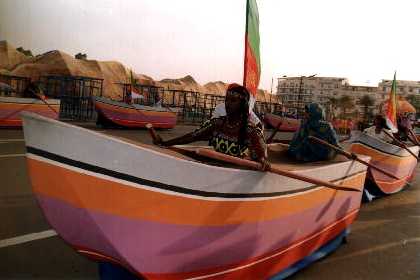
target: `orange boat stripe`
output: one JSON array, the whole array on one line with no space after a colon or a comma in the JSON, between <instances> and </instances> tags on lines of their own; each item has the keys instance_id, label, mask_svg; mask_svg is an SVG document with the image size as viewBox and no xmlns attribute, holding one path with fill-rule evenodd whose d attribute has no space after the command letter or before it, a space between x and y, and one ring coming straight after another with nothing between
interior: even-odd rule
<instances>
[{"instance_id":1,"label":"orange boat stripe","mask_svg":"<svg viewBox=\"0 0 420 280\"><path fill-rule=\"evenodd\" d=\"M236 200L227 200L216 201L172 195L134 187L117 182L81 173L52 164L28 158L28 167L34 192L65 201L77 207L86 208L125 217L166 223L183 224L187 221L191 225L222 225L269 220L303 211L324 203L335 197L356 195L358 198L359 194L355 193L336 191L326 188L315 189L309 192L304 192L293 195L256 201ZM362 188L364 181L365 173L360 173L342 181L344 185ZM151 212L138 210L141 203L141 209L157 209L158 211Z\"/></svg>"}]
</instances>

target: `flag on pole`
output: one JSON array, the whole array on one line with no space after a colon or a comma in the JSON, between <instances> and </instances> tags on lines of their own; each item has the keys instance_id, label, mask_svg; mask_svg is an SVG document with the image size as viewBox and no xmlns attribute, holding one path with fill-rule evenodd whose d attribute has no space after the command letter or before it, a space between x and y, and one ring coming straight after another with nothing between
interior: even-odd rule
<instances>
[{"instance_id":1,"label":"flag on pole","mask_svg":"<svg viewBox=\"0 0 420 280\"><path fill-rule=\"evenodd\" d=\"M394 78L392 84L386 111L386 118L387 124L393 133L395 133L398 131L397 124L397 96L396 75L396 71L394 74Z\"/></svg>"},{"instance_id":2,"label":"flag on pole","mask_svg":"<svg viewBox=\"0 0 420 280\"><path fill-rule=\"evenodd\" d=\"M260 79L261 70L260 57L260 48L259 25L259 18L258 9L257 5L256 0L246 0L246 20L245 43L244 69L243 84L249 91L251 93L250 104L250 108L251 110L255 102L258 87Z\"/></svg>"}]
</instances>

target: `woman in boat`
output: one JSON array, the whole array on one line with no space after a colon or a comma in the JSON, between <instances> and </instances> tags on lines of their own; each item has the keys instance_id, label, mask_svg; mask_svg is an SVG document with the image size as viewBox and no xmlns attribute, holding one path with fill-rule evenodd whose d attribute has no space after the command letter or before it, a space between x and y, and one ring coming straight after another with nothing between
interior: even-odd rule
<instances>
[{"instance_id":1,"label":"woman in boat","mask_svg":"<svg viewBox=\"0 0 420 280\"><path fill-rule=\"evenodd\" d=\"M336 133L330 123L325 120L325 113L323 108L318 103L312 103L305 106L305 113L303 122L299 129L295 134L288 148L288 154L295 159L301 161L308 162L332 159L336 154L334 150L321 144L316 143L308 138L309 136L313 136L338 147L338 141Z\"/></svg>"},{"instance_id":2,"label":"woman in boat","mask_svg":"<svg viewBox=\"0 0 420 280\"><path fill-rule=\"evenodd\" d=\"M388 134L392 135L392 133L388 126L384 117L380 115L376 115L374 121L374 125L370 127L365 129L363 132L382 141L390 143L394 142L393 141L393 139L385 133L384 132L385 130Z\"/></svg>"},{"instance_id":3,"label":"woman in boat","mask_svg":"<svg viewBox=\"0 0 420 280\"><path fill-rule=\"evenodd\" d=\"M197 141L201 141L208 140L210 145L217 151L229 155L239 157L243 157L247 155L253 160L261 163L261 170L268 170L270 166L267 160L267 152L266 145L262 131L250 120L249 106L250 94L246 88L235 83L229 85L226 92L225 103L226 115L212 118L204 123L197 129L193 132L177 138L165 141L158 137L154 142L155 145L168 146L186 144Z\"/></svg>"}]
</instances>

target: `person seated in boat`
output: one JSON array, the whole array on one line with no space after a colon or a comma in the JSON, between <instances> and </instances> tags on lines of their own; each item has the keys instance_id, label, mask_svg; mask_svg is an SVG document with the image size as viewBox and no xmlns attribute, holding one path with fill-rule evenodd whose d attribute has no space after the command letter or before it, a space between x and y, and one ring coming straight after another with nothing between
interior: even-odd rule
<instances>
[{"instance_id":1,"label":"person seated in boat","mask_svg":"<svg viewBox=\"0 0 420 280\"><path fill-rule=\"evenodd\" d=\"M415 134L412 128L412 126L409 114L405 113L406 114L399 114L397 117L397 122L398 132L394 134L395 138L401 141L410 141L416 145L420 145Z\"/></svg>"},{"instance_id":2,"label":"person seated in boat","mask_svg":"<svg viewBox=\"0 0 420 280\"><path fill-rule=\"evenodd\" d=\"M393 139L385 133L384 132L385 130L388 134L392 135L392 131L389 128L386 122L386 119L381 115L376 115L374 121L374 125L364 130L363 129L363 133L367 134L380 140L385 142L392 143Z\"/></svg>"},{"instance_id":3,"label":"person seated in boat","mask_svg":"<svg viewBox=\"0 0 420 280\"><path fill-rule=\"evenodd\" d=\"M325 120L325 113L323 107L316 103L312 103L305 106L305 111L304 118L301 125L295 134L288 148L288 155L297 160L307 162L326 160L334 158L336 154L334 150L328 147L310 140L309 135L325 141L333 145L338 146L338 139L335 131L331 124Z\"/></svg>"},{"instance_id":4,"label":"person seated in boat","mask_svg":"<svg viewBox=\"0 0 420 280\"><path fill-rule=\"evenodd\" d=\"M217 105L216 106L214 110L213 110L211 118L219 118L225 116L226 116L226 108L225 103L221 103ZM261 121L252 109L249 115L249 122L250 122L262 131L265 130ZM233 84L232 84L228 86L228 89L226 90L229 90L229 86L232 87Z\"/></svg>"},{"instance_id":5,"label":"person seated in boat","mask_svg":"<svg viewBox=\"0 0 420 280\"><path fill-rule=\"evenodd\" d=\"M247 155L253 160L261 163L261 170L268 170L270 166L267 160L267 150L266 145L262 131L250 120L249 106L250 94L246 88L237 84L230 84L226 92L225 103L226 115L214 117L204 123L196 130L183 136L171 140L163 141L159 136L154 142L154 144L165 146L170 146L175 145L186 144L197 141L203 141L208 140L210 145L217 151L225 154L242 158Z\"/></svg>"}]
</instances>

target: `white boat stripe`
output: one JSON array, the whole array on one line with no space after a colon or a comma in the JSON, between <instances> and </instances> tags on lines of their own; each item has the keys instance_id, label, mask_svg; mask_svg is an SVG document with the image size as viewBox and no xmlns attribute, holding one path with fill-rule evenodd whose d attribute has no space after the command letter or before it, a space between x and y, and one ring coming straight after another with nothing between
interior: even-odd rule
<instances>
[{"instance_id":1,"label":"white boat stripe","mask_svg":"<svg viewBox=\"0 0 420 280\"><path fill-rule=\"evenodd\" d=\"M24 154L6 154L4 155L0 155L0 158L17 157L23 157L26 155Z\"/></svg>"},{"instance_id":2,"label":"white boat stripe","mask_svg":"<svg viewBox=\"0 0 420 280\"><path fill-rule=\"evenodd\" d=\"M311 192L312 192L324 187L318 187L304 191L299 192L295 193L287 194L271 197L261 197L239 198L208 197L192 195L163 189L146 186L120 179L116 178L106 175L90 171L69 165L48 159L31 153L26 153L27 157L36 160L71 170L78 173L84 174L106 180L129 186L170 195L211 201L260 201L277 199L280 197L290 197L297 196ZM356 176L359 174L355 174L348 177Z\"/></svg>"},{"instance_id":3,"label":"white boat stripe","mask_svg":"<svg viewBox=\"0 0 420 280\"><path fill-rule=\"evenodd\" d=\"M55 236L57 235L56 231L52 230L48 230L40 232L34 233L19 236L11 238L0 240L0 248L3 248L29 242L36 240L43 239Z\"/></svg>"}]
</instances>

